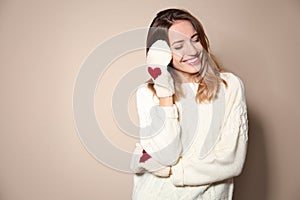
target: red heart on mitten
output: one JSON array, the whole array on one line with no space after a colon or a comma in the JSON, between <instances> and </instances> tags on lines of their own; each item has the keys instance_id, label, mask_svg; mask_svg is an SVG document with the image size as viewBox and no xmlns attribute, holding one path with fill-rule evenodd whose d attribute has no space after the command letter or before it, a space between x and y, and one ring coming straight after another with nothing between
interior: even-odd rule
<instances>
[{"instance_id":1,"label":"red heart on mitten","mask_svg":"<svg viewBox=\"0 0 300 200\"><path fill-rule=\"evenodd\" d=\"M140 157L140 158L139 162L142 163L140 162L144 162L151 158L151 157L144 149L142 153L144 154Z\"/></svg>"},{"instance_id":2,"label":"red heart on mitten","mask_svg":"<svg viewBox=\"0 0 300 200\"><path fill-rule=\"evenodd\" d=\"M160 75L161 75L161 69L160 68L156 68L152 69L151 67L148 67L148 71L151 76L152 76L154 80Z\"/></svg>"}]
</instances>

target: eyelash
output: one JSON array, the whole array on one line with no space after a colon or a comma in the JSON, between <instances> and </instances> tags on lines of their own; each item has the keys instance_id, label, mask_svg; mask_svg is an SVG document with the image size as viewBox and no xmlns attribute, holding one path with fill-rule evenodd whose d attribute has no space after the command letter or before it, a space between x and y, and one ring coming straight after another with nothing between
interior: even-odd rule
<instances>
[{"instance_id":1,"label":"eyelash","mask_svg":"<svg viewBox=\"0 0 300 200\"><path fill-rule=\"evenodd\" d=\"M198 36L195 40L191 40L194 42L199 42L200 40Z\"/></svg>"},{"instance_id":2,"label":"eyelash","mask_svg":"<svg viewBox=\"0 0 300 200\"><path fill-rule=\"evenodd\" d=\"M179 46L181 47L174 47L175 50L178 50L182 48L184 46Z\"/></svg>"},{"instance_id":3,"label":"eyelash","mask_svg":"<svg viewBox=\"0 0 300 200\"><path fill-rule=\"evenodd\" d=\"M196 39L192 40L191 41L195 43L198 43L200 40L198 36ZM184 46L180 45L182 46L174 47L175 50L179 50Z\"/></svg>"}]
</instances>

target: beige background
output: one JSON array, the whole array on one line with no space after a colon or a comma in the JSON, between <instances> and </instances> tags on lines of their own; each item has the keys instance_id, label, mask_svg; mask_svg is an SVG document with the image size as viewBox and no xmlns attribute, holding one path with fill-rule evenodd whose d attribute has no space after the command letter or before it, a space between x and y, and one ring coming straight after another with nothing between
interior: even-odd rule
<instances>
[{"instance_id":1,"label":"beige background","mask_svg":"<svg viewBox=\"0 0 300 200\"><path fill-rule=\"evenodd\" d=\"M130 199L132 187L132 175L116 171L102 165L88 153L81 143L77 134L73 118L72 101L73 85L82 63L96 45L115 34L140 27L148 26L158 10L171 7L185 8L192 12L203 23L214 52L224 67L234 72L241 77L245 84L250 124L248 157L242 175L236 179L235 199L250 200L293 200L300 199L299 187L300 183L299 129L300 110L298 104L300 96L298 86L300 42L300 2L296 0L274 1L268 0L262 1L258 0L246 1L235 0L219 1L214 0L188 1L177 0L167 1L133 1L76 1L0 0L0 86L1 90L0 169L0 200L63 200ZM135 52L115 62L98 88L96 95L96 112L100 119L106 120L107 137L115 144L127 150L132 150L135 141L122 133L116 128L106 104L110 102L111 89L118 79L135 65L143 62L143 52ZM130 105L132 117L136 120L134 106ZM103 98L105 103L97 103Z\"/></svg>"}]
</instances>

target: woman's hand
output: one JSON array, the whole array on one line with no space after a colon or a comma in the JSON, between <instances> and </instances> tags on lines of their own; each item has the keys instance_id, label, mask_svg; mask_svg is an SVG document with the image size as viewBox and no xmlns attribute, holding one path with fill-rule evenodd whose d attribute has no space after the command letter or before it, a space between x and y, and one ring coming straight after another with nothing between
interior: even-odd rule
<instances>
[{"instance_id":1,"label":"woman's hand","mask_svg":"<svg viewBox=\"0 0 300 200\"><path fill-rule=\"evenodd\" d=\"M166 41L162 40L158 40L150 47L147 56L148 71L154 83L154 87L156 91L156 93L159 98L163 98L164 104L165 104L169 105L170 101L173 105L173 100L174 99L170 98L175 93L174 86L174 82L172 77L170 73L168 72L167 67L170 62L172 58L171 50Z\"/></svg>"}]
</instances>

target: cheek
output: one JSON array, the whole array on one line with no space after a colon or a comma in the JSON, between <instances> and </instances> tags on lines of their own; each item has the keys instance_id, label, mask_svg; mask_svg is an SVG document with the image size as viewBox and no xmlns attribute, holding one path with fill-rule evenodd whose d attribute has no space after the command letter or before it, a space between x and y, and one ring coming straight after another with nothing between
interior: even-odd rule
<instances>
[{"instance_id":1,"label":"cheek","mask_svg":"<svg viewBox=\"0 0 300 200\"><path fill-rule=\"evenodd\" d=\"M180 61L182 57L176 54L172 53L172 63L175 68L178 68L180 64Z\"/></svg>"},{"instance_id":2,"label":"cheek","mask_svg":"<svg viewBox=\"0 0 300 200\"><path fill-rule=\"evenodd\" d=\"M195 47L196 48L200 51L202 51L204 49L200 42L196 44Z\"/></svg>"},{"instance_id":3,"label":"cheek","mask_svg":"<svg viewBox=\"0 0 300 200\"><path fill-rule=\"evenodd\" d=\"M172 49L172 51L173 57L177 57L181 59L184 55L184 49L178 50Z\"/></svg>"},{"instance_id":4,"label":"cheek","mask_svg":"<svg viewBox=\"0 0 300 200\"><path fill-rule=\"evenodd\" d=\"M179 55L172 52L172 57L173 61L179 61L182 57Z\"/></svg>"},{"instance_id":5,"label":"cheek","mask_svg":"<svg viewBox=\"0 0 300 200\"><path fill-rule=\"evenodd\" d=\"M181 69L182 68L180 62L179 58L176 56L172 56L172 63L173 67L177 69Z\"/></svg>"}]
</instances>

